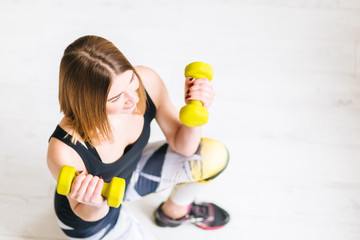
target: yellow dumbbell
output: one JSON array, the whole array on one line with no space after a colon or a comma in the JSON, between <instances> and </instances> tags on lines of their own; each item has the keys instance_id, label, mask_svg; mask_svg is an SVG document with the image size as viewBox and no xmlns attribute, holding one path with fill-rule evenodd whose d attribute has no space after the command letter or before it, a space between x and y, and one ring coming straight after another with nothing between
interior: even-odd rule
<instances>
[{"instance_id":1,"label":"yellow dumbbell","mask_svg":"<svg viewBox=\"0 0 360 240\"><path fill-rule=\"evenodd\" d=\"M193 127L201 126L207 123L209 116L208 110L204 107L202 102L197 100L190 100L188 104L180 109L179 117L182 123L188 126ZM185 71L185 78L191 77L196 79L201 78L206 78L211 82L213 75L213 71L212 67L208 64L201 62L194 62L186 66Z\"/></svg>"},{"instance_id":2,"label":"yellow dumbbell","mask_svg":"<svg viewBox=\"0 0 360 240\"><path fill-rule=\"evenodd\" d=\"M107 198L107 204L111 207L118 208L122 202L124 196L125 186L125 180L121 178L115 177L108 183L104 183L101 195ZM57 190L58 194L65 195L65 196L69 194L71 189L72 183L76 176L75 169L73 166L64 165L61 169L58 177L57 186Z\"/></svg>"}]
</instances>

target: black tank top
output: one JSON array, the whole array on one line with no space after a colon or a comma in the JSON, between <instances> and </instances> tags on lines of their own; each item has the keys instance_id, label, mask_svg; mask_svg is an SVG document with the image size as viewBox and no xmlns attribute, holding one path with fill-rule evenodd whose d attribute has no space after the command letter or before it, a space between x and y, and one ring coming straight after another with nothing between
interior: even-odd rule
<instances>
[{"instance_id":1,"label":"black tank top","mask_svg":"<svg viewBox=\"0 0 360 240\"><path fill-rule=\"evenodd\" d=\"M71 136L58 125L51 137L58 139L74 149L79 154L83 161L89 174L96 176L101 176L105 182L110 182L113 177L117 177L124 178L127 184L128 183L139 161L144 148L148 142L150 135L150 122L154 119L156 112L155 106L147 92L147 108L144 117L144 126L139 138L134 144L130 145L125 148L123 156L116 161L108 164L102 162L100 157L95 148L86 142L86 148L82 143L73 144L71 141ZM60 195L55 192L55 199L54 201L56 214L60 221L68 227L62 227L63 232L70 237L84 238L92 235L107 227L109 232L116 223L121 207L117 208L110 207L109 213L105 217L98 221L94 222L88 222L84 221L74 214L69 204L67 197Z\"/></svg>"}]
</instances>

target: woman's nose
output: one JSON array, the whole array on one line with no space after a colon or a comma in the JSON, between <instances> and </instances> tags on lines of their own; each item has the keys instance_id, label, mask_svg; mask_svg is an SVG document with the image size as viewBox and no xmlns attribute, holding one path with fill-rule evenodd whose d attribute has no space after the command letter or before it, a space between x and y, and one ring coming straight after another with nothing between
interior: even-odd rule
<instances>
[{"instance_id":1,"label":"woman's nose","mask_svg":"<svg viewBox=\"0 0 360 240\"><path fill-rule=\"evenodd\" d=\"M138 96L136 91L132 90L128 90L124 92L126 97L127 97L128 101L130 101L134 103L137 103L139 100Z\"/></svg>"}]
</instances>

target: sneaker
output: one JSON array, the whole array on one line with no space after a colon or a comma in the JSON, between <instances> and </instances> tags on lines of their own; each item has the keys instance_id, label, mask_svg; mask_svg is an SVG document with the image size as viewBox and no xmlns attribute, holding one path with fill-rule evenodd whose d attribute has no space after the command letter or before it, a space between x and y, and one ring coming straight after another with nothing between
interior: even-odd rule
<instances>
[{"instance_id":1,"label":"sneaker","mask_svg":"<svg viewBox=\"0 0 360 240\"><path fill-rule=\"evenodd\" d=\"M178 219L174 219L167 217L161 209L162 203L159 207L154 213L155 221L158 226L165 227L176 227L180 225L185 222L190 222L203 229L209 230L213 230L218 229L224 226L229 222L230 218L229 214L223 209L212 203L202 203L198 204L192 203L189 207L188 213L183 217Z\"/></svg>"}]
</instances>

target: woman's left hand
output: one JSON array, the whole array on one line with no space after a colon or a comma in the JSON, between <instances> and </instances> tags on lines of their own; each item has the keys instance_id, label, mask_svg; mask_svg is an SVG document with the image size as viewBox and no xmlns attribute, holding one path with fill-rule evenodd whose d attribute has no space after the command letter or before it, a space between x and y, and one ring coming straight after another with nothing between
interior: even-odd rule
<instances>
[{"instance_id":1,"label":"woman's left hand","mask_svg":"<svg viewBox=\"0 0 360 240\"><path fill-rule=\"evenodd\" d=\"M188 104L190 99L191 100L198 100L202 102L204 106L204 107L208 109L212 104L213 101L215 97L215 92L213 87L211 83L208 79L204 78L195 79L193 78L186 78L185 85L185 103Z\"/></svg>"}]
</instances>

